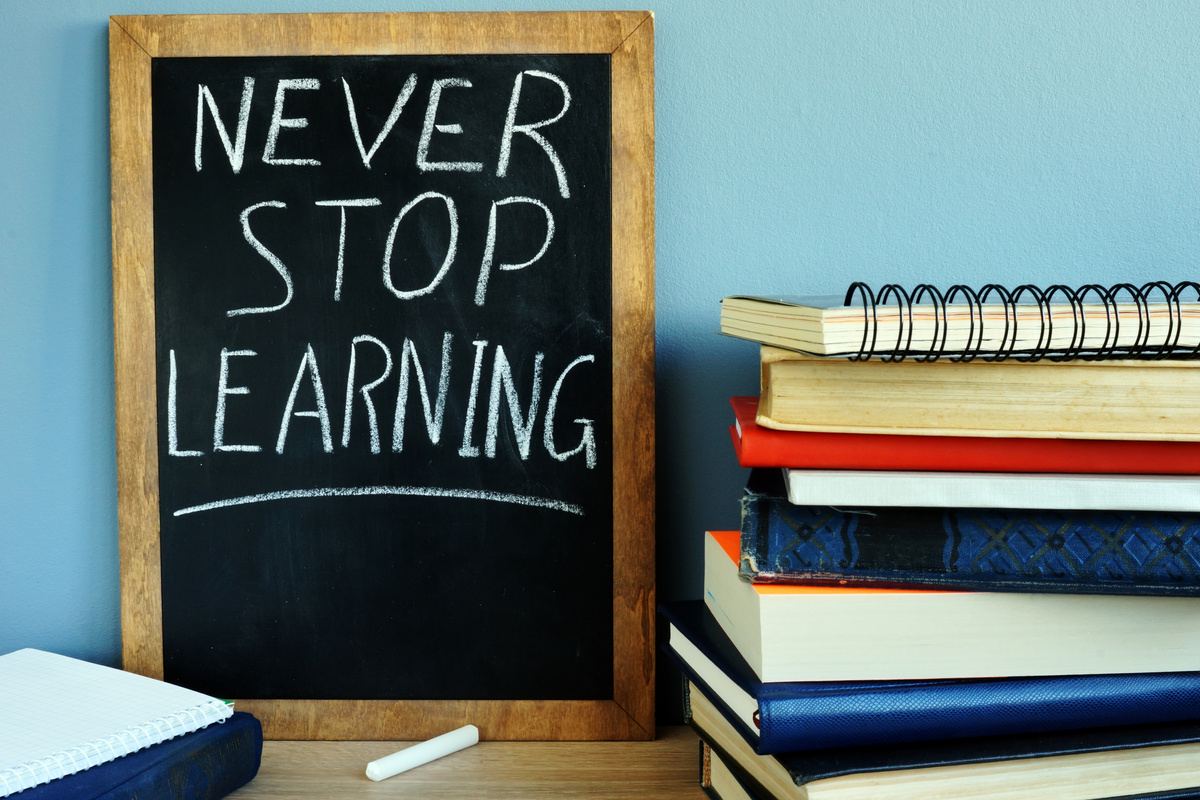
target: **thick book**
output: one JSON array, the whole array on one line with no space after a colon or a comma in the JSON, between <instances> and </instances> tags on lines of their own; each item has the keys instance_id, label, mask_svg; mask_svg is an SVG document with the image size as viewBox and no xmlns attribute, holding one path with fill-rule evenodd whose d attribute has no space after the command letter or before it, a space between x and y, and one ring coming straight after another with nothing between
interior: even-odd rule
<instances>
[{"instance_id":1,"label":"thick book","mask_svg":"<svg viewBox=\"0 0 1200 800\"><path fill-rule=\"evenodd\" d=\"M878 298L863 284L854 284L846 296L815 295L731 296L721 300L720 332L735 337L819 356L1007 357L1014 355L1029 357L1084 356L1098 359L1115 356L1156 357L1164 354L1193 355L1200 344L1200 305L1195 284L1179 286L1173 297L1154 286L1106 297L1056 286L1053 297L1036 291L1014 297L1004 291L971 298L967 292L948 298L925 285L922 294L905 301L892 285L892 295Z\"/></svg>"},{"instance_id":2,"label":"thick book","mask_svg":"<svg viewBox=\"0 0 1200 800\"><path fill-rule=\"evenodd\" d=\"M751 395L730 398L735 417L730 433L737 459L742 467L1031 473L1200 474L1200 442L1007 437L932 436L785 431L759 426L756 421L760 399Z\"/></svg>"},{"instance_id":3,"label":"thick book","mask_svg":"<svg viewBox=\"0 0 1200 800\"><path fill-rule=\"evenodd\" d=\"M761 394L757 424L783 430L874 434L1200 441L1200 360L1022 361L923 362L912 359L897 363L875 360L821 359L767 346L760 348Z\"/></svg>"},{"instance_id":4,"label":"thick book","mask_svg":"<svg viewBox=\"0 0 1200 800\"><path fill-rule=\"evenodd\" d=\"M227 720L138 751L94 767L20 792L12 796L16 800L129 800L133 798L149 800L219 800L247 783L256 775L260 765L263 739L261 725L255 717L245 712L236 712Z\"/></svg>"},{"instance_id":5,"label":"thick book","mask_svg":"<svg viewBox=\"0 0 1200 800\"><path fill-rule=\"evenodd\" d=\"M791 800L991 800L1000 797L1028 800L1100 800L1104 798L1140 798L1144 800L1184 800L1200 793L1200 722L1193 721L1012 736L985 737L892 745L831 749L762 756L754 752L700 687L686 684L685 715L689 723L742 783L749 796Z\"/></svg>"},{"instance_id":6,"label":"thick book","mask_svg":"<svg viewBox=\"0 0 1200 800\"><path fill-rule=\"evenodd\" d=\"M234 712L229 704L198 692L124 671L34 649L22 649L0 657L0 798L101 764L226 719Z\"/></svg>"},{"instance_id":7,"label":"thick book","mask_svg":"<svg viewBox=\"0 0 1200 800\"><path fill-rule=\"evenodd\" d=\"M663 647L692 683L698 685L758 755L843 747L861 747L933 740L1047 732L1200 719L1200 672L967 680L761 683L701 601L675 601L659 605L667 637Z\"/></svg>"},{"instance_id":8,"label":"thick book","mask_svg":"<svg viewBox=\"0 0 1200 800\"><path fill-rule=\"evenodd\" d=\"M740 532L708 533L705 545L704 598L712 614L762 682L906 680L1048 676L1191 671L1200 663L1200 597L985 592L752 584L739 577Z\"/></svg>"},{"instance_id":9,"label":"thick book","mask_svg":"<svg viewBox=\"0 0 1200 800\"><path fill-rule=\"evenodd\" d=\"M1200 595L1200 514L1151 511L1086 511L941 507L865 507L793 504L785 496L781 471L775 469L755 469L741 501L741 576L758 583L905 585L971 590L1129 594Z\"/></svg>"},{"instance_id":10,"label":"thick book","mask_svg":"<svg viewBox=\"0 0 1200 800\"><path fill-rule=\"evenodd\" d=\"M1028 473L783 469L789 502L799 505L906 507L968 507L1082 510L1141 510L1190 513L1200 511L1200 475L1165 475Z\"/></svg>"}]
</instances>

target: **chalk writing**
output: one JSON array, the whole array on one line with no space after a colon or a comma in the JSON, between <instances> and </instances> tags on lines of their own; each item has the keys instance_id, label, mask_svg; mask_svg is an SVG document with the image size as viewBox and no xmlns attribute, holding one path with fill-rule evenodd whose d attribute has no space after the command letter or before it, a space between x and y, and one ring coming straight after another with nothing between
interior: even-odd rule
<instances>
[{"instance_id":1,"label":"chalk writing","mask_svg":"<svg viewBox=\"0 0 1200 800\"><path fill-rule=\"evenodd\" d=\"M432 497L478 500L546 508L582 516L583 512L579 506L550 499L474 490L463 490L408 486L370 486L363 487L293 490L250 495L207 503L180 509L173 512L175 517L241 505L291 499L334 497L397 496Z\"/></svg>"},{"instance_id":2,"label":"chalk writing","mask_svg":"<svg viewBox=\"0 0 1200 800\"><path fill-rule=\"evenodd\" d=\"M232 175L244 181L252 131L265 129L260 162L266 168L355 169L392 169L420 123L411 162L417 174L456 173L476 182L463 206L454 191L406 181L397 193L314 197L309 207L338 209L331 302L344 302L348 268L355 269L356 295L372 291L361 256L377 245L380 226L386 224L374 286L382 293L375 302L415 303L430 300L460 307L458 270L469 269L475 308L486 308L494 274L541 271L533 286L553 286L565 257L557 234L560 214L570 215L571 179L559 151L571 141L555 139L556 127L572 110L572 91L564 77L544 69L520 69L481 88L471 78L409 71L390 103L379 104L376 86L361 77L330 80L303 74L275 78L271 102L255 105L256 75L197 81L192 162L197 174L206 168L205 130L214 131ZM541 344L528 351L488 338L471 338L472 328L440 331L440 353L421 349L425 338L407 335L398 341L361 330L353 334L333 362L344 385L341 419L333 419L322 374L336 343L311 338L290 350L223 345L208 352L188 347L188 359L212 359L212 379L193 362L182 387L177 361L183 351L170 347L167 395L167 456L193 459L209 455L203 449L180 449L180 437L203 440L202 407L214 403L211 454L261 454L250 419L275 419L273 453L335 453L333 426L340 421L340 447L382 456L390 422L390 455L403 455L410 404L417 403L428 444L442 443L449 404L461 429L461 445L450 451L460 459L549 458L553 464L577 461L587 470L597 469L598 449L595 418L560 408L569 393L574 403L587 394L564 392L569 373L588 364L581 386L597 378L595 353L565 352ZM312 271L328 251L295 196L282 191L273 198L267 181L258 200L235 211L247 255L232 254L240 266L226 273L227 297L255 298L223 310L226 318L289 314L286 326L303 329L309 314L324 314L319 301L302 297L302 318L291 311L299 292L313 291ZM239 369L240 381L230 381L232 363L251 364L260 357L297 364L286 394L266 383L266 370ZM450 384L460 338L474 350L469 383ZM341 112L348 136L307 136L283 143L283 133L328 128ZM481 91L494 92L504 86L492 118L471 111ZM486 177L482 131L490 127L496 145L493 177ZM470 242L483 241L473 268L465 264L463 224L469 226ZM404 127L405 113L425 86L424 114ZM570 423L578 427L575 442L564 448L555 442ZM353 144L352 158L329 150L342 141ZM227 420L238 420L239 439L228 442ZM480 217L479 191L494 194ZM486 397L486 413L476 428L480 398ZM238 116L232 135L227 120L236 106ZM384 164L379 160L387 141L394 141ZM337 95L343 110L324 108ZM528 192L535 185L550 191L540 197ZM543 382L553 387L543 403ZM349 252L361 258L348 267ZM316 425L296 427L301 418Z\"/></svg>"},{"instance_id":3,"label":"chalk writing","mask_svg":"<svg viewBox=\"0 0 1200 800\"><path fill-rule=\"evenodd\" d=\"M369 150L365 148L359 127L358 119L349 83L344 78L342 81L351 128L363 162L363 166L370 170L370 162L387 136L391 131L399 118L405 105L416 87L417 77L415 73L408 77L397 98L389 115Z\"/></svg>"},{"instance_id":4,"label":"chalk writing","mask_svg":"<svg viewBox=\"0 0 1200 800\"><path fill-rule=\"evenodd\" d=\"M265 698L492 699L608 699L613 696L614 424L626 414L614 406L613 217L611 60L607 54L480 54L152 59L154 278L164 670L217 696ZM479 653L513 653L480 667ZM330 668L353 652L353 669ZM418 657L411 644L436 641Z\"/></svg>"},{"instance_id":5,"label":"chalk writing","mask_svg":"<svg viewBox=\"0 0 1200 800\"><path fill-rule=\"evenodd\" d=\"M347 200L326 200L316 201L315 206L334 206L340 209L340 220L339 239L335 285L333 296L334 301L339 301L341 297L341 289L343 281L347 223L346 216L346 208L353 207L368 207L379 206L382 202L377 198L363 198ZM364 154L364 164L369 169L369 155ZM379 146L377 141L375 147Z\"/></svg>"}]
</instances>

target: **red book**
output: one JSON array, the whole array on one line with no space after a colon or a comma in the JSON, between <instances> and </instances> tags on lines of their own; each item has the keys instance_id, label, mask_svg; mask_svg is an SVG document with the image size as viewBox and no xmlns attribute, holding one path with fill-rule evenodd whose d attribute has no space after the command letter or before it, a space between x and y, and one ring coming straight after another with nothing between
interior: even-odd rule
<instances>
[{"instance_id":1,"label":"red book","mask_svg":"<svg viewBox=\"0 0 1200 800\"><path fill-rule=\"evenodd\" d=\"M1200 442L1031 438L961 437L784 431L765 428L755 424L758 397L731 397L737 425L729 428L738 460L743 467L769 467L882 470L1050 473L1200 474Z\"/></svg>"}]
</instances>

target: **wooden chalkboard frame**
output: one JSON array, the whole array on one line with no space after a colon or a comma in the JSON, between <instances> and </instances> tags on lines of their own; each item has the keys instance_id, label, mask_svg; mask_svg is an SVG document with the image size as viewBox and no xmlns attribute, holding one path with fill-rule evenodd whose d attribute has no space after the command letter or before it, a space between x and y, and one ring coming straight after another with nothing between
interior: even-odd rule
<instances>
[{"instance_id":1,"label":"wooden chalkboard frame","mask_svg":"<svg viewBox=\"0 0 1200 800\"><path fill-rule=\"evenodd\" d=\"M653 15L648 12L492 12L245 15L116 16L110 19L110 89L116 409L123 663L127 670L162 678L164 666L160 568L151 123L151 61L160 57L541 53L602 53L611 55L612 118L612 277L614 461L613 520L613 698L609 700L435 701L238 699L239 707L257 715L270 739L423 739L470 722L489 739L646 739L654 737L654 212Z\"/></svg>"}]
</instances>

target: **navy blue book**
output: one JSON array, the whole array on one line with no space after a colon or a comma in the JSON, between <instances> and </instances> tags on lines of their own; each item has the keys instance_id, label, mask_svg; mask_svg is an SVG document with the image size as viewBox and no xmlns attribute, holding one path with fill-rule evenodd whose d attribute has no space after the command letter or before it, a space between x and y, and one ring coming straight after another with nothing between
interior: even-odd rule
<instances>
[{"instance_id":1,"label":"navy blue book","mask_svg":"<svg viewBox=\"0 0 1200 800\"><path fill-rule=\"evenodd\" d=\"M787 501L781 469L755 469L741 501L741 576L758 583L869 583L894 586L909 585L971 590L1200 596L1200 514L1139 511L1081 511L880 507L858 510L793 505Z\"/></svg>"},{"instance_id":2,"label":"navy blue book","mask_svg":"<svg viewBox=\"0 0 1200 800\"><path fill-rule=\"evenodd\" d=\"M686 721L750 790L747 796L800 800L911 800L1006 797L1028 800L1093 800L1134 797L1179 800L1196 796L1200 786L1200 722L1194 721L1088 729L1084 730L803 751L770 755L756 755L724 714L698 686L689 682L685 690Z\"/></svg>"},{"instance_id":3,"label":"navy blue book","mask_svg":"<svg viewBox=\"0 0 1200 800\"><path fill-rule=\"evenodd\" d=\"M702 601L673 601L658 606L666 624L659 627L667 635L663 648L692 682L700 686L754 751L760 754L1057 731L1200 719L1200 672L990 679L866 682L761 683Z\"/></svg>"},{"instance_id":4,"label":"navy blue book","mask_svg":"<svg viewBox=\"0 0 1200 800\"><path fill-rule=\"evenodd\" d=\"M235 712L228 719L67 776L9 795L9 800L219 800L249 782L256 774L260 766L263 738L260 722L249 713Z\"/></svg>"}]
</instances>

